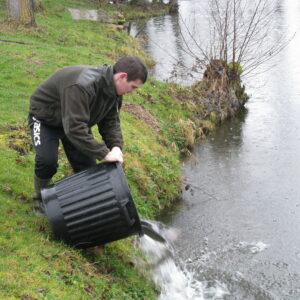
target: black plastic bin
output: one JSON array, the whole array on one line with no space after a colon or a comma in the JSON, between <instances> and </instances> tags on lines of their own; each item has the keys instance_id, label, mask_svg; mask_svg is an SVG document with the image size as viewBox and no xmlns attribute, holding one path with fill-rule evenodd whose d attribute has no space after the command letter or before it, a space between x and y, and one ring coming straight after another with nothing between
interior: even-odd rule
<instances>
[{"instance_id":1,"label":"black plastic bin","mask_svg":"<svg viewBox=\"0 0 300 300\"><path fill-rule=\"evenodd\" d=\"M65 178L42 190L41 194L45 207L46 214L50 223L55 237L63 240L68 244L80 248L87 248L103 244L128 237L135 234L142 234L142 228L122 167L120 163L107 163L105 162L94 167Z\"/></svg>"}]
</instances>

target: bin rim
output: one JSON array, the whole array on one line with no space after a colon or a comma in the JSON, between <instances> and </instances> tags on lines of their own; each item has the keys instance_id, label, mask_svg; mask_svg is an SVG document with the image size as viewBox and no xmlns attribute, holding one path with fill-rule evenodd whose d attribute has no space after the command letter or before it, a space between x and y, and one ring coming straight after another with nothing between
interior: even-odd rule
<instances>
[{"instance_id":1,"label":"bin rim","mask_svg":"<svg viewBox=\"0 0 300 300\"><path fill-rule=\"evenodd\" d=\"M141 236L144 234L142 225L141 224L141 220L138 213L136 206L131 193L128 183L126 179L125 173L121 163L119 162L111 162L116 165L118 172L119 172L124 176L121 176L122 184L124 184L126 187L128 191L130 200L132 204L132 207L134 211L135 216L135 226L137 230L137 233ZM109 161L108 163L110 163Z\"/></svg>"}]
</instances>

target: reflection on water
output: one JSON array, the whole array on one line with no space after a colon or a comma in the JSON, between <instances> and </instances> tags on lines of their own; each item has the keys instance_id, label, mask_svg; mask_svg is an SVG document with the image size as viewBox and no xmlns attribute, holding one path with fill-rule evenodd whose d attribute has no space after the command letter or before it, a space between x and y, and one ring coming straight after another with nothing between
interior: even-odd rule
<instances>
[{"instance_id":1,"label":"reflection on water","mask_svg":"<svg viewBox=\"0 0 300 300\"><path fill-rule=\"evenodd\" d=\"M202 77L202 74L191 70L194 64L194 58L184 50L185 44L181 36L180 24L187 21L179 17L180 15L175 14L173 15L161 16L152 18L148 21L146 20L142 20L132 23L131 30L131 35L135 36L143 40L143 44L147 52L156 59L156 64L151 71L156 78L160 80L169 80L179 82L184 84L188 84L192 81L196 81ZM180 5L180 11L182 11L182 2Z\"/></svg>"},{"instance_id":2,"label":"reflection on water","mask_svg":"<svg viewBox=\"0 0 300 300\"><path fill-rule=\"evenodd\" d=\"M300 34L296 35L289 45L278 55L275 68L245 79L247 91L251 96L245 116L228 121L195 150L195 159L184 162L183 173L184 178L183 200L174 211L165 216L166 222L182 231L176 243L176 248L181 259L188 263L200 280L217 280L227 285L230 294L227 299L269 299L300 300L300 186L299 182L300 174L300 62L299 58ZM189 64L191 58L179 48L182 42L178 37L178 25L181 21L178 16L165 16L149 20L146 25L135 24L134 31L143 33L147 50L159 62L154 72L159 79L166 79L172 76L173 63L179 59ZM282 33L289 37L300 29L300 2L296 0L277 0L276 22L269 34L274 39ZM196 16L198 20L205 16L201 7L207 5L207 1L180 1L180 10L183 18L191 20ZM203 21L200 36L209 31Z\"/></svg>"}]
</instances>

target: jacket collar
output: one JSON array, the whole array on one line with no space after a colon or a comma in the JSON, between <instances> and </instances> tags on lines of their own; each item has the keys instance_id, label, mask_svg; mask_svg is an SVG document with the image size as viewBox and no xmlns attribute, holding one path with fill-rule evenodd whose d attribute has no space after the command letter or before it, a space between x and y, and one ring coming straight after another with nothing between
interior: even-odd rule
<instances>
[{"instance_id":1,"label":"jacket collar","mask_svg":"<svg viewBox=\"0 0 300 300\"><path fill-rule=\"evenodd\" d=\"M104 80L105 78L103 89L104 93L110 98L116 98L118 97L116 89L114 84L113 77L113 66L111 66L103 65L104 70Z\"/></svg>"}]
</instances>

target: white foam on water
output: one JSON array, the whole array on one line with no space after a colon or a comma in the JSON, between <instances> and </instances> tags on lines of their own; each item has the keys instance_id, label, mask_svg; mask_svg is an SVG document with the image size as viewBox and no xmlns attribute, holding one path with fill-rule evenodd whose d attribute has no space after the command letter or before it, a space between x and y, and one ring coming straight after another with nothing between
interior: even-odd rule
<instances>
[{"instance_id":1,"label":"white foam on water","mask_svg":"<svg viewBox=\"0 0 300 300\"><path fill-rule=\"evenodd\" d=\"M229 294L225 284L217 282L212 286L208 286L207 282L202 282L196 279L196 274L191 271L187 268L185 263L178 261L172 244L178 235L178 231L171 228L162 227L162 224L155 222L151 222L154 229L167 241L164 243L157 241L146 235L140 238L138 242L139 247L145 256L145 260L143 261L136 262L139 267L151 275L152 279L161 292L157 300L212 300L223 299L224 294Z\"/></svg>"},{"instance_id":2,"label":"white foam on water","mask_svg":"<svg viewBox=\"0 0 300 300\"><path fill-rule=\"evenodd\" d=\"M269 245L266 244L260 241L256 242L245 242L243 241L238 244L237 248L241 250L251 252L253 254L255 254L263 251L268 248Z\"/></svg>"}]
</instances>

